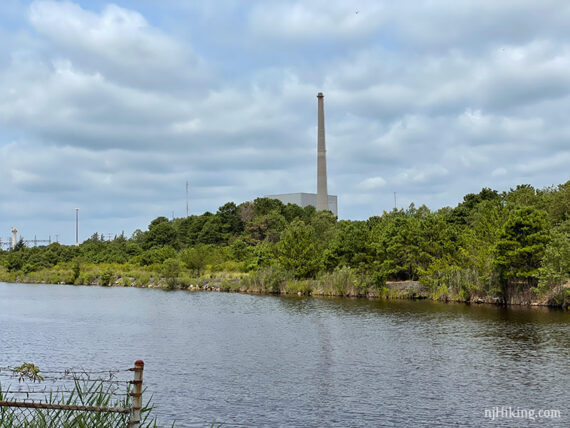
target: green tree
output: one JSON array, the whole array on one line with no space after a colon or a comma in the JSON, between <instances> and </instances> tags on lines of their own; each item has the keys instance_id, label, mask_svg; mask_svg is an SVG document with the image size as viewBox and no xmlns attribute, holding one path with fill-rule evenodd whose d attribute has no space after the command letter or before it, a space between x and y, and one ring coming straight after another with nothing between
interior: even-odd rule
<instances>
[{"instance_id":1,"label":"green tree","mask_svg":"<svg viewBox=\"0 0 570 428\"><path fill-rule=\"evenodd\" d=\"M536 191L533 186L527 184L519 185L514 189L511 188L510 191L503 194L505 200L508 206L512 208L519 208L533 206L537 206L539 202L539 198Z\"/></svg>"},{"instance_id":2,"label":"green tree","mask_svg":"<svg viewBox=\"0 0 570 428\"><path fill-rule=\"evenodd\" d=\"M502 199L497 191L487 188L483 188L478 194L472 193L465 195L462 202L450 212L449 221L452 223L464 225L468 223L468 219L477 206L484 201L497 201Z\"/></svg>"},{"instance_id":3,"label":"green tree","mask_svg":"<svg viewBox=\"0 0 570 428\"><path fill-rule=\"evenodd\" d=\"M281 232L287 227L287 221L278 209L274 209L264 214L256 216L247 226L247 232L249 239L255 242L260 242L266 240L273 243L277 242L280 238Z\"/></svg>"},{"instance_id":4,"label":"green tree","mask_svg":"<svg viewBox=\"0 0 570 428\"><path fill-rule=\"evenodd\" d=\"M173 258L169 258L163 262L161 272L166 281L168 288L173 289L176 285L178 277L180 273L180 263L177 259Z\"/></svg>"},{"instance_id":5,"label":"green tree","mask_svg":"<svg viewBox=\"0 0 570 428\"><path fill-rule=\"evenodd\" d=\"M277 251L279 264L286 270L293 272L296 278L304 278L313 277L318 272L320 263L319 256L315 243L315 234L312 227L299 220L295 220L281 233L281 240L277 245Z\"/></svg>"},{"instance_id":6,"label":"green tree","mask_svg":"<svg viewBox=\"0 0 570 428\"><path fill-rule=\"evenodd\" d=\"M401 211L385 214L386 219L374 227L372 245L376 252L376 258L381 264L382 273L385 277L395 279L418 279L420 270L426 268L432 260L427 250L429 243L425 242L421 227L421 217L423 210L418 214L412 205L406 212Z\"/></svg>"},{"instance_id":7,"label":"green tree","mask_svg":"<svg viewBox=\"0 0 570 428\"><path fill-rule=\"evenodd\" d=\"M560 224L570 219L570 180L565 183L555 187L550 187L537 192L541 196L542 202L542 207L549 215L550 223L555 226Z\"/></svg>"},{"instance_id":8,"label":"green tree","mask_svg":"<svg viewBox=\"0 0 570 428\"><path fill-rule=\"evenodd\" d=\"M109 286L114 278L114 274L112 270L110 268L106 268L100 276L100 285L105 286Z\"/></svg>"},{"instance_id":9,"label":"green tree","mask_svg":"<svg viewBox=\"0 0 570 428\"><path fill-rule=\"evenodd\" d=\"M148 232L145 235L145 241L143 245L144 250L154 247L161 247L167 245L174 245L176 240L176 230L166 217L158 217L150 223Z\"/></svg>"},{"instance_id":10,"label":"green tree","mask_svg":"<svg viewBox=\"0 0 570 428\"><path fill-rule=\"evenodd\" d=\"M220 217L216 216L211 216L204 224L202 229L198 235L197 242L204 244L218 244L222 243L225 239L223 232L223 225Z\"/></svg>"},{"instance_id":11,"label":"green tree","mask_svg":"<svg viewBox=\"0 0 570 428\"><path fill-rule=\"evenodd\" d=\"M337 221L336 217L329 211L318 211L313 217L310 222L310 224L313 228L315 232L315 236L318 248L322 251L327 247L334 234L335 229Z\"/></svg>"},{"instance_id":12,"label":"green tree","mask_svg":"<svg viewBox=\"0 0 570 428\"><path fill-rule=\"evenodd\" d=\"M359 221L350 221L344 220L339 222L338 226L328 248L324 253L324 262L327 270L332 270L337 267L341 267L345 266L354 268L365 269L373 263L374 255L374 251L370 244L370 230L367 222Z\"/></svg>"},{"instance_id":13,"label":"green tree","mask_svg":"<svg viewBox=\"0 0 570 428\"><path fill-rule=\"evenodd\" d=\"M238 213L238 210L236 204L232 202L229 202L219 208L216 216L220 219L221 223L221 231L225 236L226 241L231 235L239 234L244 229L244 225Z\"/></svg>"},{"instance_id":14,"label":"green tree","mask_svg":"<svg viewBox=\"0 0 570 428\"><path fill-rule=\"evenodd\" d=\"M267 214L274 210L278 210L281 214L283 211L285 206L280 200L268 198L256 198L253 203L254 211L256 216L261 216Z\"/></svg>"},{"instance_id":15,"label":"green tree","mask_svg":"<svg viewBox=\"0 0 570 428\"><path fill-rule=\"evenodd\" d=\"M24 260L23 251L10 251L8 254L6 261L6 269L9 271L16 271L21 270L24 265Z\"/></svg>"},{"instance_id":16,"label":"green tree","mask_svg":"<svg viewBox=\"0 0 570 428\"><path fill-rule=\"evenodd\" d=\"M288 203L283 210L283 215L289 223L293 221L295 219L303 219L304 215L304 209L299 206L295 204Z\"/></svg>"},{"instance_id":17,"label":"green tree","mask_svg":"<svg viewBox=\"0 0 570 428\"><path fill-rule=\"evenodd\" d=\"M544 257L539 270L539 289L543 291L564 283L570 279L570 220L568 220L551 232L551 239L545 249Z\"/></svg>"},{"instance_id":18,"label":"green tree","mask_svg":"<svg viewBox=\"0 0 570 428\"><path fill-rule=\"evenodd\" d=\"M547 216L546 212L533 207L529 206L513 210L509 215L500 238L495 247L496 261L503 282L518 282L523 281L530 286L536 285L540 265L549 237L546 230Z\"/></svg>"},{"instance_id":19,"label":"green tree","mask_svg":"<svg viewBox=\"0 0 570 428\"><path fill-rule=\"evenodd\" d=\"M237 239L232 243L230 247L231 255L234 260L241 261L245 261L251 258L252 254L252 250L250 246L242 239Z\"/></svg>"},{"instance_id":20,"label":"green tree","mask_svg":"<svg viewBox=\"0 0 570 428\"><path fill-rule=\"evenodd\" d=\"M210 258L211 248L209 245L199 244L194 247L186 249L180 254L180 258L183 264L189 269L194 272L198 275L200 275L205 266L208 264Z\"/></svg>"},{"instance_id":21,"label":"green tree","mask_svg":"<svg viewBox=\"0 0 570 428\"><path fill-rule=\"evenodd\" d=\"M26 247L25 243L22 237L21 236L12 250L13 252L17 252L25 249Z\"/></svg>"}]
</instances>

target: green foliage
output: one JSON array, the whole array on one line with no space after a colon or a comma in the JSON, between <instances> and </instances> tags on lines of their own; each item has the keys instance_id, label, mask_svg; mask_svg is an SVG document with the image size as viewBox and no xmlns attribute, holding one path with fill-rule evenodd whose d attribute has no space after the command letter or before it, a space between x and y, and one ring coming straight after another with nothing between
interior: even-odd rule
<instances>
[{"instance_id":1,"label":"green foliage","mask_svg":"<svg viewBox=\"0 0 570 428\"><path fill-rule=\"evenodd\" d=\"M426 269L435 257L440 257L445 253L453 250L451 243L451 234L443 218L437 214L430 213L426 207L415 208L412 204L407 211L394 211L390 213L385 213L381 220L374 225L372 232L372 246L376 253L376 259L380 264L380 268L385 276L403 280L418 279L420 271Z\"/></svg>"},{"instance_id":2,"label":"green foliage","mask_svg":"<svg viewBox=\"0 0 570 428\"><path fill-rule=\"evenodd\" d=\"M512 280L517 281L524 280L530 285L536 284L539 269L544 251L549 238L546 228L546 212L530 206L516 209L510 213L506 222L499 240L495 246L496 262L503 280Z\"/></svg>"},{"instance_id":3,"label":"green foliage","mask_svg":"<svg viewBox=\"0 0 570 428\"><path fill-rule=\"evenodd\" d=\"M177 282L178 274L179 276L181 270L180 263L177 259L173 258L169 258L164 261L162 265L162 270L161 272L166 281L168 288L172 289L176 286Z\"/></svg>"},{"instance_id":4,"label":"green foliage","mask_svg":"<svg viewBox=\"0 0 570 428\"><path fill-rule=\"evenodd\" d=\"M81 265L79 260L75 260L73 264L73 284L79 278L81 271Z\"/></svg>"},{"instance_id":5,"label":"green foliage","mask_svg":"<svg viewBox=\"0 0 570 428\"><path fill-rule=\"evenodd\" d=\"M12 250L12 252L17 252L21 251L26 248L24 241L22 237L21 236Z\"/></svg>"},{"instance_id":6,"label":"green foliage","mask_svg":"<svg viewBox=\"0 0 570 428\"><path fill-rule=\"evenodd\" d=\"M113 271L109 268L108 268L101 274L100 278L99 285L106 286L112 285L111 284L111 283L114 277Z\"/></svg>"},{"instance_id":7,"label":"green foliage","mask_svg":"<svg viewBox=\"0 0 570 428\"><path fill-rule=\"evenodd\" d=\"M327 274L322 278L322 282L330 286L334 291L333 295L340 296L347 295L357 284L357 277L355 271L348 267L336 268L332 273Z\"/></svg>"},{"instance_id":8,"label":"green foliage","mask_svg":"<svg viewBox=\"0 0 570 428\"><path fill-rule=\"evenodd\" d=\"M166 259L173 258L177 256L177 252L172 247L167 245L163 247L157 248L157 247L144 251L133 259L134 261L142 266L149 266L155 264L159 264L163 263Z\"/></svg>"},{"instance_id":9,"label":"green foliage","mask_svg":"<svg viewBox=\"0 0 570 428\"><path fill-rule=\"evenodd\" d=\"M286 294L310 295L313 290L312 284L310 280L290 280L286 282L285 289Z\"/></svg>"},{"instance_id":10,"label":"green foliage","mask_svg":"<svg viewBox=\"0 0 570 428\"><path fill-rule=\"evenodd\" d=\"M129 413L81 411L64 408L44 409L32 409L24 414L21 408L13 406L2 406L0 410L0 428L8 427L51 428L55 427L78 428L98 427L105 428L112 428L129 425ZM68 391L61 391L47 392L40 401L49 404L55 404L65 406L97 407L104 408L130 408L132 404L130 396L125 392L124 398L116 398L115 387L111 384L103 380L81 380L75 379L72 389ZM25 363L21 366L14 368L15 372L20 374L20 381L31 380L32 382L44 380L38 367L31 363ZM154 428L158 427L157 417L151 418L153 407L149 399L140 410L141 418L139 426L143 428ZM0 401L20 401L20 397L14 397L10 390L4 392L0 386Z\"/></svg>"},{"instance_id":11,"label":"green foliage","mask_svg":"<svg viewBox=\"0 0 570 428\"><path fill-rule=\"evenodd\" d=\"M149 249L155 247L160 247L168 245L174 246L176 241L176 230L169 220L164 217L159 217L150 223L148 232L145 236L143 247L145 249Z\"/></svg>"},{"instance_id":12,"label":"green foliage","mask_svg":"<svg viewBox=\"0 0 570 428\"><path fill-rule=\"evenodd\" d=\"M222 235L223 235L226 241L230 236L238 234L244 229L244 224L239 216L237 207L234 202L229 202L219 208L216 214L220 221L221 227L220 227Z\"/></svg>"},{"instance_id":13,"label":"green foliage","mask_svg":"<svg viewBox=\"0 0 570 428\"><path fill-rule=\"evenodd\" d=\"M285 270L293 272L296 278L305 278L314 277L319 270L320 264L319 254L316 246L314 229L300 220L294 220L289 226L281 235L281 240L277 245L278 263Z\"/></svg>"},{"instance_id":14,"label":"green foliage","mask_svg":"<svg viewBox=\"0 0 570 428\"><path fill-rule=\"evenodd\" d=\"M14 271L21 270L24 265L24 258L21 251L13 251L9 253L5 262L5 265L8 271L12 272Z\"/></svg>"},{"instance_id":15,"label":"green foliage","mask_svg":"<svg viewBox=\"0 0 570 428\"><path fill-rule=\"evenodd\" d=\"M40 373L40 369L36 365L32 363L27 363L25 362L19 366L13 368L12 371L17 374L19 378L19 382L20 382L26 379L31 381L35 383L36 382L40 382L44 380L43 376Z\"/></svg>"},{"instance_id":16,"label":"green foliage","mask_svg":"<svg viewBox=\"0 0 570 428\"><path fill-rule=\"evenodd\" d=\"M205 267L211 259L211 247L203 244L199 244L194 247L184 250L180 255L180 259L187 269L192 271L199 276Z\"/></svg>"},{"instance_id":17,"label":"green foliage","mask_svg":"<svg viewBox=\"0 0 570 428\"><path fill-rule=\"evenodd\" d=\"M252 289L270 292L294 292L338 295L391 294L381 290L385 281L420 280L434 297L466 300L484 296L503 297L508 289L531 289L549 298L562 295L559 289L570 278L569 263L570 180L562 185L539 189L524 184L502 193L484 187L479 193L468 193L455 208L446 207L434 212L424 206L386 212L363 221L338 220L329 212L317 212L313 206L301 207L266 198L240 204L229 202L221 206L214 215L210 212L171 220L161 216L151 221L146 231L136 230L129 240L122 235L108 241L96 233L78 247L56 244L27 248L21 240L14 250L0 251L0 280L58 283L93 284L109 284L119 276L123 285L149 286L152 276L154 284L188 287L195 277L249 272ZM297 280L288 283L277 275Z\"/></svg>"},{"instance_id":18,"label":"green foliage","mask_svg":"<svg viewBox=\"0 0 570 428\"><path fill-rule=\"evenodd\" d=\"M278 293L282 291L287 281L293 279L292 273L279 267L270 266L261 269L253 273L248 277L244 279L244 282L247 287L253 291L257 290L261 292Z\"/></svg>"},{"instance_id":19,"label":"green foliage","mask_svg":"<svg viewBox=\"0 0 570 428\"><path fill-rule=\"evenodd\" d=\"M354 268L365 268L373 262L374 258L374 252L370 242L370 232L367 222L355 221L353 222L344 220L339 222L336 228L335 233L324 253L324 263L327 270L332 270L338 266L346 266Z\"/></svg>"},{"instance_id":20,"label":"green foliage","mask_svg":"<svg viewBox=\"0 0 570 428\"><path fill-rule=\"evenodd\" d=\"M265 215L272 211L276 211L280 213L284 210L285 206L282 202L276 199L264 198L258 198L253 201L253 206L255 215L260 216Z\"/></svg>"},{"instance_id":21,"label":"green foliage","mask_svg":"<svg viewBox=\"0 0 570 428\"><path fill-rule=\"evenodd\" d=\"M556 286L561 285L570 280L570 220L567 220L560 226L551 231L551 239L545 249L544 256L539 269L539 291L543 292Z\"/></svg>"}]
</instances>

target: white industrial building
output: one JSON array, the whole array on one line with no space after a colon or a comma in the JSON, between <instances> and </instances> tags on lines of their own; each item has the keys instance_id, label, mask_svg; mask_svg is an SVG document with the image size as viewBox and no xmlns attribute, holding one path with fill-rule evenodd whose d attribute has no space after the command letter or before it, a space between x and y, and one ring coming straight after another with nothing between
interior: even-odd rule
<instances>
[{"instance_id":1,"label":"white industrial building","mask_svg":"<svg viewBox=\"0 0 570 428\"><path fill-rule=\"evenodd\" d=\"M279 200L285 204L290 203L299 205L301 207L312 206L317 207L317 194L313 193L289 193L285 194L266 195L265 197ZM337 195L328 195L328 210L338 217Z\"/></svg>"}]
</instances>

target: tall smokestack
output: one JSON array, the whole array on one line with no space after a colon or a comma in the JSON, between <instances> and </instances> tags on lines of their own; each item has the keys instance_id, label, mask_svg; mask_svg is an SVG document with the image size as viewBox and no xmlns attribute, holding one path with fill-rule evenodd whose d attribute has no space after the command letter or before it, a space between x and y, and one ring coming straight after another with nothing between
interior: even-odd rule
<instances>
[{"instance_id":1,"label":"tall smokestack","mask_svg":"<svg viewBox=\"0 0 570 428\"><path fill-rule=\"evenodd\" d=\"M16 227L12 227L11 232L12 230L12 248L13 250L16 246L18 241L17 236L18 230Z\"/></svg>"},{"instance_id":2,"label":"tall smokestack","mask_svg":"<svg viewBox=\"0 0 570 428\"><path fill-rule=\"evenodd\" d=\"M317 96L318 100L318 146L317 169L317 211L328 210L328 196L327 183L326 160L325 129L324 128L324 106L323 95L320 91Z\"/></svg>"}]
</instances>

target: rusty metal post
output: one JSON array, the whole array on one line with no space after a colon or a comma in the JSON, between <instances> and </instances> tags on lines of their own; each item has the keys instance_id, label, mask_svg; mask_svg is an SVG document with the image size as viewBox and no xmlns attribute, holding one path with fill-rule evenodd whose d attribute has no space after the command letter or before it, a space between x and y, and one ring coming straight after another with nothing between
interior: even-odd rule
<instances>
[{"instance_id":1,"label":"rusty metal post","mask_svg":"<svg viewBox=\"0 0 570 428\"><path fill-rule=\"evenodd\" d=\"M132 398L131 413L130 412L129 428L134 427L139 427L141 418L142 398L142 387L143 377L144 363L142 360L138 360L134 363L134 367L129 370L134 371L134 380L130 382L133 386L133 391L129 394Z\"/></svg>"}]
</instances>

